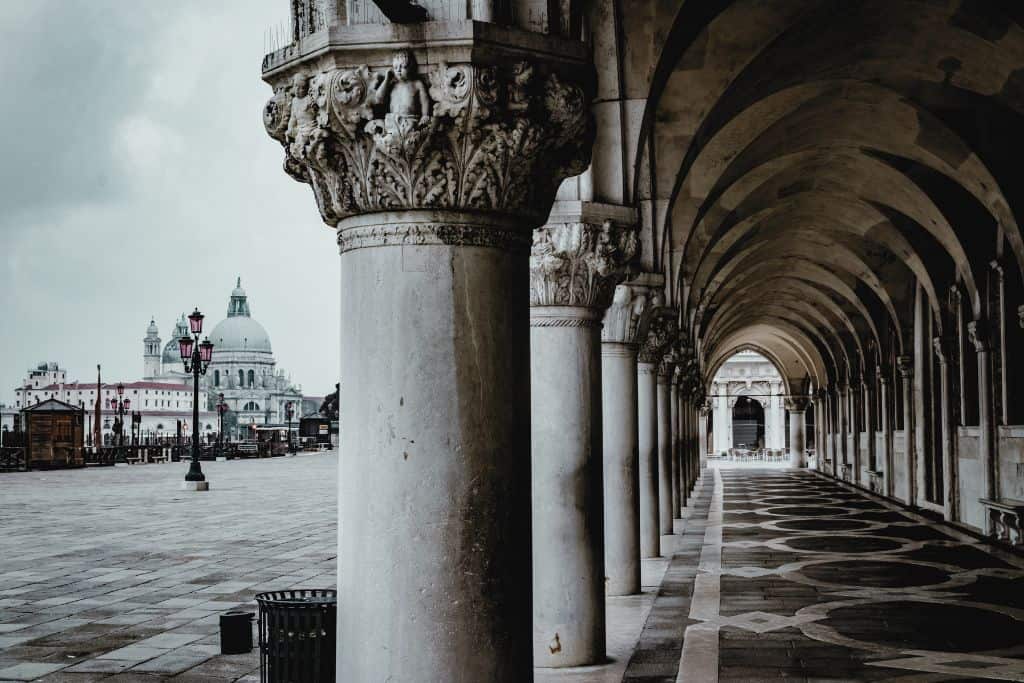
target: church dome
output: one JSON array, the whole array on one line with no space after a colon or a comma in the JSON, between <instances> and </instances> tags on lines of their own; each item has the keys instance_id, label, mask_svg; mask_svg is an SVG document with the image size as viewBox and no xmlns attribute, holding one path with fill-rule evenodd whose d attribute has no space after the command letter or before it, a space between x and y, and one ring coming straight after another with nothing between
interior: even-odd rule
<instances>
[{"instance_id":1,"label":"church dome","mask_svg":"<svg viewBox=\"0 0 1024 683\"><path fill-rule=\"evenodd\" d=\"M179 339L189 334L189 327L183 312L174 329L174 333L165 345L163 351L161 361L165 371L174 369L178 369L184 373L179 347Z\"/></svg>"},{"instance_id":2,"label":"church dome","mask_svg":"<svg viewBox=\"0 0 1024 683\"><path fill-rule=\"evenodd\" d=\"M209 339L214 345L214 354L220 351L258 351L270 353L272 350L268 334L261 324L247 316L235 316L224 319L216 325L209 335Z\"/></svg>"},{"instance_id":3,"label":"church dome","mask_svg":"<svg viewBox=\"0 0 1024 683\"><path fill-rule=\"evenodd\" d=\"M232 351L251 351L271 353L272 350L268 334L261 324L252 319L246 292L241 286L239 278L231 295L226 318L216 325L208 336L214 345L214 353Z\"/></svg>"}]
</instances>

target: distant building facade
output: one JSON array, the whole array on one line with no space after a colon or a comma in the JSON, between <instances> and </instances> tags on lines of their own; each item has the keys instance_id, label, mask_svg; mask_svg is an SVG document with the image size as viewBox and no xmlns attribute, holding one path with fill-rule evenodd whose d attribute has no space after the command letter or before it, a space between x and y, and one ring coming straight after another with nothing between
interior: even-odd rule
<instances>
[{"instance_id":1,"label":"distant building facade","mask_svg":"<svg viewBox=\"0 0 1024 683\"><path fill-rule=\"evenodd\" d=\"M229 300L226 317L214 326L208 335L214 346L213 357L206 375L200 379L206 397L204 407L214 411L219 394L223 394L229 410L235 414L237 424L244 430L247 425L282 424L286 423L286 406L291 402L295 422L303 415L303 400L301 388L294 386L283 370L277 367L268 333L264 327L252 317L250 304L239 278ZM163 344L155 322L151 321L143 341L143 363L147 381L160 382L190 382L192 377L185 375L178 347L178 339L188 333L188 322L183 314L177 322L171 339ZM248 434L241 432L235 436L245 438Z\"/></svg>"}]
</instances>

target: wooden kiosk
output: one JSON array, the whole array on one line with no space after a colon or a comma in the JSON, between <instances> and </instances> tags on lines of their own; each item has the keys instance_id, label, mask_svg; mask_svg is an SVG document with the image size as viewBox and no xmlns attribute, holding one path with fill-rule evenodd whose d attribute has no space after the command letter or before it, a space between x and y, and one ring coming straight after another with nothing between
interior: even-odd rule
<instances>
[{"instance_id":1,"label":"wooden kiosk","mask_svg":"<svg viewBox=\"0 0 1024 683\"><path fill-rule=\"evenodd\" d=\"M27 469L44 469L74 467L81 467L85 465L83 449L84 437L84 409L52 398L22 409L23 422L26 435L26 461Z\"/></svg>"}]
</instances>

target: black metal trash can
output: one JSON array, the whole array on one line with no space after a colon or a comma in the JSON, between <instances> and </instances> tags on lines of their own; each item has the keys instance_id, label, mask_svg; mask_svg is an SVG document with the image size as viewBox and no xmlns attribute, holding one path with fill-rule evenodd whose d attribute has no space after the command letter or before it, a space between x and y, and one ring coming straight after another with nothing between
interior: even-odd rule
<instances>
[{"instance_id":1,"label":"black metal trash can","mask_svg":"<svg viewBox=\"0 0 1024 683\"><path fill-rule=\"evenodd\" d=\"M261 682L266 683L333 683L335 679L336 591L329 589L300 589L256 594L259 614L259 642L261 662Z\"/></svg>"}]
</instances>

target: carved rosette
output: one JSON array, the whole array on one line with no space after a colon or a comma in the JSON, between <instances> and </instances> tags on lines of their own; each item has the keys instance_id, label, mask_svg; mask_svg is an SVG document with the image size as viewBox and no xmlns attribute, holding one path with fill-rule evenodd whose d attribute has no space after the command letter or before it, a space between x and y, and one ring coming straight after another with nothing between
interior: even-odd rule
<instances>
[{"instance_id":1,"label":"carved rosette","mask_svg":"<svg viewBox=\"0 0 1024 683\"><path fill-rule=\"evenodd\" d=\"M676 312L671 309L656 307L645 318L646 333L640 346L638 354L638 362L644 364L658 364L669 347L677 333Z\"/></svg>"},{"instance_id":2,"label":"carved rosette","mask_svg":"<svg viewBox=\"0 0 1024 683\"><path fill-rule=\"evenodd\" d=\"M294 73L284 82L275 82L275 92L264 108L265 129L285 150L284 170L295 179L311 185L324 222L333 227L349 216L386 211L449 210L499 213L518 217L522 226L540 225L546 219L560 181L587 169L593 137L589 94L581 83L569 82L553 70L526 62L508 65L438 64L418 74L412 57L406 81L399 83L392 70L360 66Z\"/></svg>"},{"instance_id":3,"label":"carved rosette","mask_svg":"<svg viewBox=\"0 0 1024 683\"><path fill-rule=\"evenodd\" d=\"M534 307L557 306L576 307L603 310L611 304L615 287L627 274L627 264L636 254L638 243L636 228L617 225L610 221L600 224L575 222L549 224L534 230L530 261L530 305Z\"/></svg>"}]
</instances>

